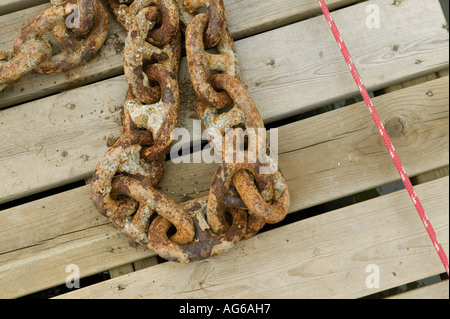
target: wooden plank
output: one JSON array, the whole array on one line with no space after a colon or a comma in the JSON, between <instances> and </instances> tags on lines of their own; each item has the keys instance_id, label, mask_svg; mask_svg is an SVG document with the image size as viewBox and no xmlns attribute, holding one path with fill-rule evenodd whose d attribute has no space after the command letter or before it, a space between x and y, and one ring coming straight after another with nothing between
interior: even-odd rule
<instances>
[{"instance_id":1,"label":"wooden plank","mask_svg":"<svg viewBox=\"0 0 450 319\"><path fill-rule=\"evenodd\" d=\"M415 289L386 298L388 299L449 299L449 284L448 279L435 284L429 285Z\"/></svg>"},{"instance_id":2,"label":"wooden plank","mask_svg":"<svg viewBox=\"0 0 450 319\"><path fill-rule=\"evenodd\" d=\"M438 78L448 76L449 69L445 69L436 73L429 74L415 79L386 88L382 90L383 93L387 93L392 92L397 90L433 80ZM449 166L447 166L428 172L419 175L412 178L412 182L416 184L428 182L435 179L449 175ZM428 92L428 94L433 94L431 93Z\"/></svg>"},{"instance_id":3,"label":"wooden plank","mask_svg":"<svg viewBox=\"0 0 450 319\"><path fill-rule=\"evenodd\" d=\"M382 94L389 93L400 89L409 87L413 85L430 81L436 79L440 77L448 76L449 69L445 69L438 72L425 75L405 82L396 84L383 89L381 91Z\"/></svg>"},{"instance_id":4,"label":"wooden plank","mask_svg":"<svg viewBox=\"0 0 450 319\"><path fill-rule=\"evenodd\" d=\"M36 74L27 75L14 85L6 89L1 96L0 103L0 108L20 103L103 79L123 73L123 62L122 55L117 53L114 44L125 41L126 33L114 19L110 19L110 36L96 58L87 65L80 66L62 74L49 76ZM313 0L305 0L298 2L294 0L282 0L275 6L271 6L271 14L267 15L267 2L260 0L250 0L245 2L234 0L225 1L230 30L236 39L240 36L251 34L258 31L264 31L284 24L293 22L293 19L309 17L317 12L317 3ZM13 38L24 24L49 6L49 3L43 5L0 17L0 26L2 26L2 33L0 37L0 50L11 50ZM331 0L331 5L335 8L353 3L356 0ZM227 11L230 6L230 12Z\"/></svg>"},{"instance_id":5,"label":"wooden plank","mask_svg":"<svg viewBox=\"0 0 450 319\"><path fill-rule=\"evenodd\" d=\"M323 17L319 16L238 41L236 43L243 73L243 79L259 108L268 110L268 122L359 94L344 61ZM392 6L391 2L384 0L373 0L336 11L333 16L338 25L365 82L369 90L374 90L448 67L448 33L441 26L445 21L439 2L435 0L415 3L405 2L400 6ZM30 75L25 77L3 94L0 103L0 107L16 104L104 78L122 72L122 58L112 47L117 38L113 34L118 35L120 41L124 40L124 33L112 27L110 39L98 57L88 66L79 67L66 74L51 76ZM383 19L383 26L377 29L370 29L365 26L366 13L365 8L369 3L378 5ZM243 5L241 10L236 10L232 12L241 12L240 21L246 19L250 9ZM0 49L9 48L11 44L0 38ZM283 106L283 114L279 113L280 107L273 107L274 103ZM261 11L260 15L265 16L267 11ZM424 62L416 64L419 59ZM356 18L348 19L349 15ZM3 22L7 25L9 20Z\"/></svg>"},{"instance_id":6,"label":"wooden plank","mask_svg":"<svg viewBox=\"0 0 450 319\"><path fill-rule=\"evenodd\" d=\"M418 183L423 183L428 182L441 177L448 176L449 174L449 167L447 164L447 166L433 170L429 172L426 172L415 177L413 179L414 182L420 184Z\"/></svg>"},{"instance_id":7,"label":"wooden plank","mask_svg":"<svg viewBox=\"0 0 450 319\"><path fill-rule=\"evenodd\" d=\"M6 200L23 196L28 193L59 185L63 183L82 179L91 175L95 162L99 160L96 149L100 147L103 154L107 147L108 138L112 135L119 137L120 125L117 120L120 116L120 108L126 88L118 78L108 83L107 87L118 94L107 94L99 96L103 86L98 83L86 88L77 90L78 95L67 92L46 98L38 103L40 107L30 108L37 103L33 102L1 111L0 120L0 133L7 143L3 143L0 147L2 154L0 173L5 184L11 186L10 190L1 188L8 193ZM41 163L44 170L39 172L31 162ZM15 159L21 162L20 166L10 165L10 161ZM32 182L34 178L40 179L39 186ZM86 94L90 95L90 104L86 103ZM52 182L48 177L52 175L58 177ZM25 129L21 123L26 123ZM65 163L70 165L64 168Z\"/></svg>"},{"instance_id":8,"label":"wooden plank","mask_svg":"<svg viewBox=\"0 0 450 319\"><path fill-rule=\"evenodd\" d=\"M5 110L0 112L0 133L8 143L0 144L0 175L6 187L0 189L0 202L4 202L43 190L87 177L92 174L96 164L104 155L108 148L107 143L109 136L120 137L120 127L118 119L120 112L120 96L125 93L126 87L121 85L120 78L108 82L107 88L111 93L102 98L96 97L103 86L101 82L75 91L80 93L75 95L69 92L47 98L38 106L34 102ZM428 84L400 94L401 98L406 94L413 94L419 103L423 103L423 108L430 103L445 103L448 98L448 91L445 85L449 82L445 78L435 82L428 88ZM180 125L186 127L192 132L192 117L193 111L184 103L181 113ZM268 110L263 109L260 115L266 120ZM424 93L429 91L432 86L434 94L431 98ZM23 130L23 126L17 124L27 122L27 130ZM91 98L88 103L85 99L86 95ZM440 162L440 168L448 163ZM308 138L315 139L309 133ZM400 108L410 108L405 105ZM360 113L363 118L366 113ZM395 121L390 123L395 126ZM377 138L375 133L372 138ZM411 101L405 97L406 101Z\"/></svg>"},{"instance_id":9,"label":"wooden plank","mask_svg":"<svg viewBox=\"0 0 450 319\"><path fill-rule=\"evenodd\" d=\"M15 297L63 283L66 277L65 268L68 263L76 263L86 276L155 255L152 251L130 246L128 238L123 238L95 208L90 200L89 185L8 209L0 212L0 272L0 284L3 297ZM279 128L279 164L291 191L291 211L296 211L392 182L399 178L379 138L368 113L362 103L350 106L287 125ZM393 141L408 173L418 174L448 162L448 78L442 78L427 84L423 84L375 98L374 102L384 123L400 118L403 124L403 134L392 134ZM167 161L165 174L160 184L162 192L179 202L187 195L195 198L206 195L217 164L175 164ZM435 94L430 98L424 93L431 88ZM386 125L391 134L397 131Z\"/></svg>"},{"instance_id":10,"label":"wooden plank","mask_svg":"<svg viewBox=\"0 0 450 319\"><path fill-rule=\"evenodd\" d=\"M238 51L242 47L240 54L243 67L243 78L260 109L268 109L267 122L300 112L298 108L299 102L306 107L301 107L302 111L327 103L331 103L359 94L347 67L323 17L321 16L303 22L266 33L266 37L261 37L261 44L268 49L259 49L243 41L237 43ZM448 59L438 67L435 63L439 60L425 58L422 52L412 53L409 49L426 42L425 37L421 39L420 31L401 35L408 28L415 28L402 18L406 15L415 15L416 5L425 5L425 2L411 3L404 2L398 8L388 1L369 1L340 10L332 14L335 20L369 91L407 80L433 71L418 70L428 64L432 64L435 71L448 67ZM364 10L368 4L379 5L381 15L385 21L380 29L368 29L361 19L366 17ZM448 32L439 24L432 27L432 33L436 32L447 38L437 46L443 48L448 45ZM429 8L435 18L442 14L440 6L435 8ZM283 112L270 101L274 94L277 98L277 104L283 105ZM281 51L300 53L283 57ZM256 75L245 70L257 70ZM420 28L425 27L425 22L420 22ZM411 52L415 57L409 61ZM394 25L398 25L405 25L396 29ZM392 78L392 73L399 75ZM405 72L401 76L398 72ZM356 19L347 19L351 16ZM416 64L418 58L421 62ZM285 30L285 34L280 34Z\"/></svg>"},{"instance_id":11,"label":"wooden plank","mask_svg":"<svg viewBox=\"0 0 450 319\"><path fill-rule=\"evenodd\" d=\"M2 0L0 3L0 16L4 15L27 8L34 6L40 5L49 2L49 0Z\"/></svg>"},{"instance_id":12,"label":"wooden plank","mask_svg":"<svg viewBox=\"0 0 450 319\"><path fill-rule=\"evenodd\" d=\"M403 84L401 85L405 88L415 85L433 80L438 78L437 73L433 73L431 74L414 79L401 83Z\"/></svg>"},{"instance_id":13,"label":"wooden plank","mask_svg":"<svg viewBox=\"0 0 450 319\"><path fill-rule=\"evenodd\" d=\"M442 77L449 76L449 69L445 69L441 71L440 71L437 73L439 77Z\"/></svg>"},{"instance_id":14,"label":"wooden plank","mask_svg":"<svg viewBox=\"0 0 450 319\"><path fill-rule=\"evenodd\" d=\"M229 29L232 30L234 37L238 39L273 29L311 17L321 13L321 9L314 0L285 0L274 3L266 1L254 0L239 1L233 0L224 0L228 22ZM330 11L356 3L361 0L332 0L327 2Z\"/></svg>"},{"instance_id":15,"label":"wooden plank","mask_svg":"<svg viewBox=\"0 0 450 319\"><path fill-rule=\"evenodd\" d=\"M442 272L444 269L405 190L394 193L287 225L264 233L238 244L236 248L222 255L186 265L169 262L122 277L83 288L55 298L257 298L357 298ZM449 207L448 177L416 188L447 254L449 246ZM379 288L370 288L366 286L367 277L366 266L375 264L379 270ZM118 290L119 284L126 289Z\"/></svg>"},{"instance_id":16,"label":"wooden plank","mask_svg":"<svg viewBox=\"0 0 450 319\"><path fill-rule=\"evenodd\" d=\"M138 260L155 255L153 251L135 245L125 236L115 230L104 217L98 214L89 201L77 201L81 198L89 198L89 189L85 187L56 195L52 198L46 198L22 206L23 211L18 211L19 215L10 217L3 225L1 233L9 223L12 231L16 230L16 235L13 239L10 232L4 233L10 239L1 243L0 262L0 298L8 298L21 296L55 286L64 283L67 276L66 267L70 264L75 264L79 267L81 277L85 277ZM4 209L2 216L8 211ZM23 230L20 237L18 232Z\"/></svg>"},{"instance_id":17,"label":"wooden plank","mask_svg":"<svg viewBox=\"0 0 450 319\"><path fill-rule=\"evenodd\" d=\"M423 183L428 182L435 179L449 175L449 167L447 164L447 166L428 172L418 175L412 180L416 183ZM449 75L449 69L445 69L436 73L437 77L448 77Z\"/></svg>"},{"instance_id":18,"label":"wooden plank","mask_svg":"<svg viewBox=\"0 0 450 319\"><path fill-rule=\"evenodd\" d=\"M133 264L126 264L109 270L110 276L112 278L120 277L121 276L134 272L134 269Z\"/></svg>"},{"instance_id":19,"label":"wooden plank","mask_svg":"<svg viewBox=\"0 0 450 319\"><path fill-rule=\"evenodd\" d=\"M135 271L136 271L153 266L158 264L158 258L157 256L153 256L140 260L136 261L133 263Z\"/></svg>"}]
</instances>

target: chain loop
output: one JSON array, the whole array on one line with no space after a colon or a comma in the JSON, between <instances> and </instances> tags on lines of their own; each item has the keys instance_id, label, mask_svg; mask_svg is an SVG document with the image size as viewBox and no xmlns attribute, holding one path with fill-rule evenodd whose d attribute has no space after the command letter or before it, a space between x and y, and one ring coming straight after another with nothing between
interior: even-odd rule
<instances>
[{"instance_id":1,"label":"chain loop","mask_svg":"<svg viewBox=\"0 0 450 319\"><path fill-rule=\"evenodd\" d=\"M237 204L237 200L233 200L238 194L230 189L233 182L233 176L242 170L251 172L255 178L258 191L261 192L265 200L271 200L273 196L273 176L268 174L260 174L260 167L264 165L259 162L250 163L249 158L249 153L245 151L243 163L223 163L218 169L212 180L208 200L208 204L206 216L209 224L214 233L220 233L226 231L228 227L225 214L227 207L238 206L247 207L243 201L244 206ZM228 200L235 204L230 205L226 203L225 198L228 194Z\"/></svg>"},{"instance_id":2,"label":"chain loop","mask_svg":"<svg viewBox=\"0 0 450 319\"><path fill-rule=\"evenodd\" d=\"M240 77L240 70L237 58L236 50L230 33L227 29L222 32L216 48L219 54L214 54L206 52L204 43L203 34L205 30L208 19L208 14L198 14L190 22L186 30L186 51L188 58L189 69L193 86L200 100L218 109L224 108L232 103L231 98L224 92L218 92L210 85L209 80L213 72L222 72L239 79Z\"/></svg>"},{"instance_id":3,"label":"chain loop","mask_svg":"<svg viewBox=\"0 0 450 319\"><path fill-rule=\"evenodd\" d=\"M146 67L146 75L155 80L160 84L161 90L161 99L159 102L149 105L144 104L137 99L133 98L133 94L129 91L124 108L128 114L131 120L138 129L145 129L152 133L155 143L151 148L144 149L143 156L148 161L164 157L168 150L172 142L171 137L171 133L177 126L178 120L179 98L178 85L175 75L167 70L161 65L156 64Z\"/></svg>"},{"instance_id":4,"label":"chain loop","mask_svg":"<svg viewBox=\"0 0 450 319\"><path fill-rule=\"evenodd\" d=\"M171 237L171 241L181 245L190 243L194 238L195 234L193 221L191 217L187 212L168 197L150 186L146 185L134 178L126 176L122 176L115 178L112 185L114 190L119 194L126 195L138 201L140 205L147 206L152 211L154 211L171 223L176 229L176 233ZM137 218L138 224L141 224L141 215Z\"/></svg>"},{"instance_id":5,"label":"chain loop","mask_svg":"<svg viewBox=\"0 0 450 319\"><path fill-rule=\"evenodd\" d=\"M68 27L67 29L65 17L68 6L74 4L76 0L69 0L60 5L48 9L24 26L14 40L14 51L16 54L20 52L24 43L29 40L35 38L40 38L47 32L52 32L62 45L63 49L62 53L53 56L47 61L41 64L35 71L39 73L48 74L60 73L68 70L84 62L90 61L94 56L97 51L101 48L107 37L109 25L109 20L107 12L102 4L96 0L96 6L97 11L95 23L89 34L84 38L79 41Z\"/></svg>"},{"instance_id":6,"label":"chain loop","mask_svg":"<svg viewBox=\"0 0 450 319\"><path fill-rule=\"evenodd\" d=\"M10 60L0 64L0 92L8 84L13 82L35 69L42 63L50 58L52 54L52 49L50 45L43 41L35 39L31 39L24 44L22 52L16 55Z\"/></svg>"},{"instance_id":7,"label":"chain loop","mask_svg":"<svg viewBox=\"0 0 450 319\"><path fill-rule=\"evenodd\" d=\"M137 131L132 133L128 133L124 135L115 143L102 160L97 165L92 182L92 188L91 197L98 211L113 220L122 217L126 217L133 213L137 203L128 199L118 199L112 196L112 181L116 172L123 172L130 175L136 176L140 176L140 179L156 180L160 179L155 177L154 167L140 160L140 151L143 145L150 145L154 142L152 136L146 132L141 132Z\"/></svg>"},{"instance_id":8,"label":"chain loop","mask_svg":"<svg viewBox=\"0 0 450 319\"><path fill-rule=\"evenodd\" d=\"M0 64L0 90L15 81L25 74L34 71L44 74L50 74L61 73L91 60L100 49L107 38L109 25L108 15L103 5L97 0L68 0L64 1L52 0L54 5L40 14L22 28L15 38L12 59ZM61 45L63 52L53 55L51 46L42 40L43 36L48 33L53 34ZM68 26L68 18L75 9L79 11L74 18L78 21L72 26ZM86 35L79 39L79 34Z\"/></svg>"},{"instance_id":9,"label":"chain loop","mask_svg":"<svg viewBox=\"0 0 450 319\"><path fill-rule=\"evenodd\" d=\"M226 232L217 235L212 233L208 228L204 226L205 221L203 217L193 217L196 236L190 243L184 245L176 244L173 240L168 238L167 234L172 225L168 220L159 216L155 218L150 227L148 233L149 246L162 257L168 260L176 261L185 263L200 260L226 252L236 244L242 237L246 231L247 215L245 210L234 208L229 210L232 220L232 224ZM202 200L195 200L181 204L185 210L196 216L200 215L205 204L203 199L203 206L198 207Z\"/></svg>"},{"instance_id":10,"label":"chain loop","mask_svg":"<svg viewBox=\"0 0 450 319\"><path fill-rule=\"evenodd\" d=\"M157 46L163 46L169 42L179 31L179 24L178 7L174 1L152 0L137 0L133 1L109 0L108 1L119 23L120 23L128 32L134 23L135 25L135 19L142 10L154 6L158 9L160 15L157 20L153 21L155 25L157 22L160 26L149 32L147 30L148 41ZM142 29L147 27L141 25Z\"/></svg>"},{"instance_id":11,"label":"chain loop","mask_svg":"<svg viewBox=\"0 0 450 319\"><path fill-rule=\"evenodd\" d=\"M180 8L180 18L186 28L190 24L192 19L196 16L196 13L202 8L207 8L207 19L208 25L203 29L204 37L199 36L200 39L204 38L204 43L207 50L217 45L226 26L226 16L222 0L177 0Z\"/></svg>"},{"instance_id":12,"label":"chain loop","mask_svg":"<svg viewBox=\"0 0 450 319\"><path fill-rule=\"evenodd\" d=\"M274 186L275 184L273 202L271 205L261 196L260 191L256 186L251 175L246 170L242 170L233 175L233 181L237 191L245 204L245 206L249 208L249 212L267 223L272 224L277 223L284 219L289 210L290 200L287 185L279 170L274 175Z\"/></svg>"},{"instance_id":13,"label":"chain loop","mask_svg":"<svg viewBox=\"0 0 450 319\"><path fill-rule=\"evenodd\" d=\"M150 62L157 63L166 67L167 70L173 73L172 78L178 71L178 63L180 56L180 37L178 33L174 34L169 34L171 38L164 38L165 47L159 48L147 42L147 37L148 33L154 26L156 22L160 17L160 11L155 7L147 7L140 11L137 15L133 23L129 26L129 30L125 45L124 54L124 70L127 81L135 96L143 103L149 104L157 102L160 98L159 89L151 86L149 78L144 71L144 62ZM177 16L176 12L172 13Z\"/></svg>"}]
</instances>

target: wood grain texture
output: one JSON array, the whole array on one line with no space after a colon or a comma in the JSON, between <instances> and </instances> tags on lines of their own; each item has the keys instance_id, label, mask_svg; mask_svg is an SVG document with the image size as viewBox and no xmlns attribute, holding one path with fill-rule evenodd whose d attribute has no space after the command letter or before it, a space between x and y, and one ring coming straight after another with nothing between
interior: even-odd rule
<instances>
[{"instance_id":1,"label":"wood grain texture","mask_svg":"<svg viewBox=\"0 0 450 319\"><path fill-rule=\"evenodd\" d=\"M421 77L383 89L382 92L385 93L393 92L400 89L405 88L422 83L426 82L431 81L440 77L448 77L449 73L449 69L445 69L436 73L429 74ZM449 175L449 166L447 165L432 171L421 174L417 176L413 176L411 180L413 184L418 184L428 182L435 179ZM432 90L426 92L430 95L433 94Z\"/></svg>"},{"instance_id":2,"label":"wood grain texture","mask_svg":"<svg viewBox=\"0 0 450 319\"><path fill-rule=\"evenodd\" d=\"M5 210L0 212L0 279L0 287L4 297L15 297L63 283L66 277L65 268L68 263L79 264L83 277L155 255L152 251L135 246L110 225L107 219L99 214L90 200L89 185ZM353 105L290 124L279 128L279 165L288 183L291 195L291 211L296 211L379 186L399 179L397 174L367 111L362 103ZM392 136L394 144L409 174L419 174L449 162L448 137L448 78L443 78L374 98L374 102L384 123ZM185 196L198 197L206 195L217 164L176 164L167 161L165 175L160 184L161 191L179 203ZM425 94L431 88L435 93L431 98ZM85 162L94 167L96 160ZM402 126L393 125L401 121Z\"/></svg>"},{"instance_id":3,"label":"wood grain texture","mask_svg":"<svg viewBox=\"0 0 450 319\"><path fill-rule=\"evenodd\" d=\"M48 1L50 0L2 0L0 3L0 16L5 15L10 13L28 8L39 5L50 2Z\"/></svg>"},{"instance_id":4,"label":"wood grain texture","mask_svg":"<svg viewBox=\"0 0 450 319\"><path fill-rule=\"evenodd\" d=\"M13 196L9 198L17 198L25 195L34 189L38 191L59 185L64 181L73 181L82 179L91 175L94 163L100 159L98 155L107 150L107 142L111 134L118 138L119 134L120 124L112 121L120 117L121 102L126 91L126 87L118 79L111 81L105 86L98 84L78 90L77 94L63 93L46 98L38 106L33 102L1 111L0 120L0 133L6 142L1 145L2 157L0 168L0 175L5 183L11 187L1 189ZM110 89L117 94L107 94L103 96L101 87ZM50 176L56 177L53 182ZM119 96L123 96L121 100L117 100ZM36 181L40 184L36 189Z\"/></svg>"},{"instance_id":5,"label":"wood grain texture","mask_svg":"<svg viewBox=\"0 0 450 319\"><path fill-rule=\"evenodd\" d=\"M227 16L229 29L233 31L234 38L238 39L259 33L314 16L321 12L320 8L315 0L285 0L273 2L256 0L224 0L225 7ZM332 0L327 2L327 5L331 11L341 7L345 7L358 2L358 0Z\"/></svg>"},{"instance_id":6,"label":"wood grain texture","mask_svg":"<svg viewBox=\"0 0 450 319\"><path fill-rule=\"evenodd\" d=\"M405 190L384 196L274 229L238 244L236 248L222 255L186 265L169 262L100 283L60 296L55 298L256 298L357 298L445 271L444 270ZM418 186L417 191L447 253L449 241L448 177ZM366 288L367 266L375 263L380 271L380 288Z\"/></svg>"},{"instance_id":7,"label":"wood grain texture","mask_svg":"<svg viewBox=\"0 0 450 319\"><path fill-rule=\"evenodd\" d=\"M357 95L358 91L328 27L322 15L237 41L236 45L242 68L243 79L260 110L267 110L268 114L267 120L272 121L345 98ZM417 2L405 1L399 6L393 6L390 0L374 0L367 3L360 3L334 12L333 16L369 90L375 90L425 74L443 69L448 67L448 32L441 27L445 21L439 2L435 0ZM97 58L88 64L74 69L64 74L49 76L30 74L5 91L0 100L0 107L13 105L110 77L122 73L122 54L115 52L114 43L125 40L125 34L113 20L111 27L110 37ZM6 50L11 47L12 35L16 33L21 24L17 22L18 16L5 16L0 22L5 31L0 37L0 49ZM365 9L368 3L379 5L384 24L378 29L370 29L366 27L365 20L367 16ZM260 7L260 17L268 14L264 5L247 8L242 1L238 3L242 10L234 10L229 15L230 25L233 21L246 21L249 11ZM239 17L232 18L234 13L240 13ZM233 34L240 31L231 29ZM235 23L236 27L241 27L240 23ZM258 0L259 4L267 1ZM253 19L255 24L260 19ZM246 24L244 28L252 28ZM417 65L418 60L424 61Z\"/></svg>"},{"instance_id":8,"label":"wood grain texture","mask_svg":"<svg viewBox=\"0 0 450 319\"><path fill-rule=\"evenodd\" d=\"M423 183L428 182L441 177L448 176L449 174L449 167L447 164L447 166L439 168L435 170L421 174L415 177L414 177L413 181L416 183Z\"/></svg>"},{"instance_id":9,"label":"wood grain texture","mask_svg":"<svg viewBox=\"0 0 450 319\"><path fill-rule=\"evenodd\" d=\"M134 272L134 268L132 263L128 264L122 265L121 266L113 268L109 270L110 277L113 278L119 277L129 273Z\"/></svg>"}]
</instances>

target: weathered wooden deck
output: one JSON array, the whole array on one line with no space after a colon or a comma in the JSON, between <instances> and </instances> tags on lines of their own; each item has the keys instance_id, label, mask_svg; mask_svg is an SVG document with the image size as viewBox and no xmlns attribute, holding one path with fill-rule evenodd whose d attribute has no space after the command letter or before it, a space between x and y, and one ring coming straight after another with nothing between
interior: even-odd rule
<instances>
[{"instance_id":1,"label":"weathered wooden deck","mask_svg":"<svg viewBox=\"0 0 450 319\"><path fill-rule=\"evenodd\" d=\"M281 0L276 3L260 0L224 0L230 29L236 42L243 78L265 122L279 129L279 165L289 185L291 196L291 213L285 223L241 243L225 254L188 265L161 261L148 249L135 246L96 211L90 199L90 186L78 183L89 179L97 163L108 149L107 141L120 135L120 114L127 87L123 73L121 52L116 52L117 44L125 39L126 32L112 18L109 38L98 57L88 64L59 75L29 74L0 95L0 222L0 298L17 298L66 283L66 265L77 264L83 277L109 271L111 279L57 296L61 298L360 298L443 273L444 269L405 190L401 190L348 205L341 200L398 181L399 177L364 104L358 103L312 116L295 116L360 94L344 61L315 0ZM438 0L402 1L396 6L392 0L328 0L328 5L368 89L375 92L374 103L409 175L415 179L417 193L447 254L449 250L449 56L449 31ZM169 161L161 184L161 190L178 202L185 196L198 197L206 195L217 164L175 164ZM50 5L47 0L7 0L0 3L0 50L11 50L14 36L25 23ZM181 125L191 130L193 110L186 63L183 58L181 69ZM449 298L448 279L392 297L397 298ZM367 4L376 4L380 7L381 27L370 29L365 26ZM376 264L380 271L380 288L368 288L366 266ZM321 214L306 215L311 207L320 207ZM336 199L343 207L336 208Z\"/></svg>"}]
</instances>

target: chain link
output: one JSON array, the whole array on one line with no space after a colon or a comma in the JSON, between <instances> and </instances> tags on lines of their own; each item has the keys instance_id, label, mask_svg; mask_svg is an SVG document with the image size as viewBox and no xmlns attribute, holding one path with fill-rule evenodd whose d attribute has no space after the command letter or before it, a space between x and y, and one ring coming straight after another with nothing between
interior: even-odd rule
<instances>
[{"instance_id":1,"label":"chain link","mask_svg":"<svg viewBox=\"0 0 450 319\"><path fill-rule=\"evenodd\" d=\"M186 52L188 59L189 70L193 86L200 100L217 109L224 108L232 103L229 95L224 92L217 92L212 86L209 79L213 72L220 72L231 76L240 79L240 70L236 52L233 40L229 31L225 29L219 34L218 41L216 48L218 54L209 53L205 51L204 36L207 29L208 21L208 15L203 13L192 18L186 30Z\"/></svg>"},{"instance_id":2,"label":"chain link","mask_svg":"<svg viewBox=\"0 0 450 319\"><path fill-rule=\"evenodd\" d=\"M14 46L12 56L8 61L3 61L0 65L0 91L8 85L32 71L44 74L50 74L61 73L91 60L100 49L108 36L109 20L108 14L102 3L97 0L52 0L53 6L43 12L23 27L14 39ZM61 52L53 54L52 46L42 38L50 33L57 39L61 47ZM68 22L72 16L76 21L68 27Z\"/></svg>"},{"instance_id":3,"label":"chain link","mask_svg":"<svg viewBox=\"0 0 450 319\"><path fill-rule=\"evenodd\" d=\"M207 8L207 14L209 23L205 31L204 42L206 49L216 46L219 41L224 29L226 26L226 17L223 2L222 0L176 0L179 6L180 14L180 18L185 28L190 24L192 19L196 16L196 12L203 8Z\"/></svg>"}]
</instances>

